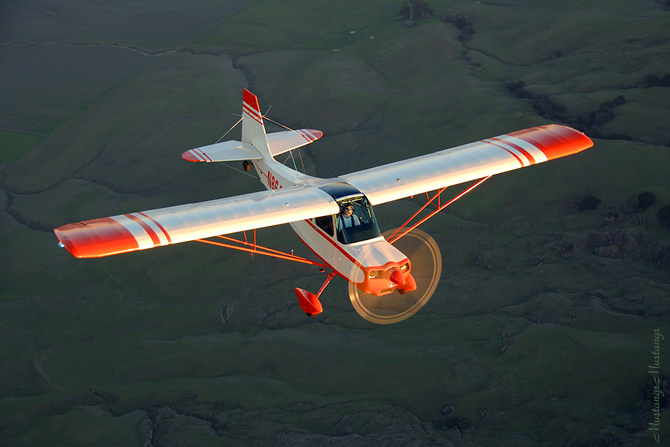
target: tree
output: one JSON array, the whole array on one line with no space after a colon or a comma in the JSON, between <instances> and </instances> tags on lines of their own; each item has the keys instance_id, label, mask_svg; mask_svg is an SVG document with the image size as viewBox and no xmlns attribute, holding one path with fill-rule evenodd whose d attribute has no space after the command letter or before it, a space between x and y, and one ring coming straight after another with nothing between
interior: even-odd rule
<instances>
[{"instance_id":1,"label":"tree","mask_svg":"<svg viewBox=\"0 0 670 447\"><path fill-rule=\"evenodd\" d=\"M405 1L402 6L400 11L400 15L404 18L411 21L417 19L421 19L429 17L434 15L435 11L431 9L429 5L425 2L421 0L410 0L409 2Z\"/></svg>"}]
</instances>

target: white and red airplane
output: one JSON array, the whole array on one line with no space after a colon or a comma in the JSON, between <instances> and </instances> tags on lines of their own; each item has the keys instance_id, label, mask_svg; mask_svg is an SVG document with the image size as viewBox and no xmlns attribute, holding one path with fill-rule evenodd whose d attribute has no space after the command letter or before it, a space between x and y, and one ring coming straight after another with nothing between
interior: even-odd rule
<instances>
[{"instance_id":1,"label":"white and red airplane","mask_svg":"<svg viewBox=\"0 0 670 447\"><path fill-rule=\"evenodd\" d=\"M395 292L405 293L417 289L409 259L392 245L394 241L493 175L577 153L592 146L593 142L581 132L561 125L547 125L518 131L414 158L327 179L316 178L299 172L275 160L276 156L313 142L322 136L322 131L307 129L267 134L257 97L244 88L241 141L228 141L186 151L181 158L195 162L220 162L243 161L245 169L254 167L267 190L239 196L84 221L61 226L54 231L61 245L77 258L100 257L195 240L317 265L332 270L316 295L298 287L294 289L302 310L311 316L323 311L319 297L332 278L338 275L351 282L362 292L378 296ZM436 190L431 203L447 186L482 179L452 201L437 207L434 212L404 232L385 239L381 234L371 206ZM202 239L216 237L234 241L224 235L289 223L298 236L323 263L317 262L258 246L255 241L239 241L240 247Z\"/></svg>"}]
</instances>

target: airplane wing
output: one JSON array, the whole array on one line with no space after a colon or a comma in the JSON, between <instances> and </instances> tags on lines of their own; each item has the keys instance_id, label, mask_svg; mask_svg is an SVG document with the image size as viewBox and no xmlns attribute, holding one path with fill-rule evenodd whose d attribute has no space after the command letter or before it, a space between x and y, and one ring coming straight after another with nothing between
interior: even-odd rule
<instances>
[{"instance_id":1,"label":"airplane wing","mask_svg":"<svg viewBox=\"0 0 670 447\"><path fill-rule=\"evenodd\" d=\"M100 257L221 235L297 221L337 213L340 209L332 197L317 187L293 187L280 190L258 192L239 196L96 219L61 226L54 231L61 244L77 258Z\"/></svg>"},{"instance_id":2,"label":"airplane wing","mask_svg":"<svg viewBox=\"0 0 670 447\"><path fill-rule=\"evenodd\" d=\"M504 172L528 166L580 152L593 146L593 142L584 134L571 128L554 124L531 128L409 159L340 176L344 180L364 193L373 205L379 204Z\"/></svg>"}]
</instances>

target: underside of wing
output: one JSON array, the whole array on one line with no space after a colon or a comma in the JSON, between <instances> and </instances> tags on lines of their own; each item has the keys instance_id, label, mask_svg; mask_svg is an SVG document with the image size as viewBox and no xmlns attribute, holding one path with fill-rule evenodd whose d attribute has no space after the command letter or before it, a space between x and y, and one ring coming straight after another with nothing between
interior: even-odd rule
<instances>
[{"instance_id":1,"label":"underside of wing","mask_svg":"<svg viewBox=\"0 0 670 447\"><path fill-rule=\"evenodd\" d=\"M524 167L573 154L592 147L593 142L581 132L568 127L557 125L546 125L523 130L491 138L422 156L340 176L344 180L364 193L373 205L383 203L449 186Z\"/></svg>"},{"instance_id":2,"label":"underside of wing","mask_svg":"<svg viewBox=\"0 0 670 447\"><path fill-rule=\"evenodd\" d=\"M60 242L70 253L79 258L101 257L236 232L276 225L337 213L339 209L332 197L315 187L294 187L275 191L265 191L233 197L121 215L69 224L55 229L55 233Z\"/></svg>"}]
</instances>

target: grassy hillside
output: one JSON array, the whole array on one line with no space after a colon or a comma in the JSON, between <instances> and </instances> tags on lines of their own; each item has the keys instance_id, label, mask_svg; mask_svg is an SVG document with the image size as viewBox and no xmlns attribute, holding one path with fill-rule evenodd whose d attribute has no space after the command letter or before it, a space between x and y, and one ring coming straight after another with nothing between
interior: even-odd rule
<instances>
[{"instance_id":1,"label":"grassy hillside","mask_svg":"<svg viewBox=\"0 0 670 447\"><path fill-rule=\"evenodd\" d=\"M669 300L670 236L657 213L670 204L669 87L649 81L670 73L669 15L662 2L584 1L430 2L436 16L407 27L398 15L402 2L253 1L201 2L62 2L58 7L35 0L0 5L0 189L0 445L356 445L571 446L650 445L653 330L670 335ZM325 137L301 151L308 172L325 178L552 121L581 127L594 138L595 148L571 157L496 177L422 227L440 244L443 261L442 279L433 298L417 315L397 325L375 326L359 317L348 302L345 282L336 278L323 295L324 314L310 320L300 311L292 287L317 290L324 279L316 269L193 243L98 260L76 260L58 247L51 228L73 221L257 191L258 181L220 165L200 165L180 160L182 151L216 141L239 118L242 87L255 91L271 118L293 128L308 127L324 130ZM383 230L399 225L422 204L419 197L377 207ZM310 256L287 226L258 231L261 244ZM475 32L466 41L460 28L441 19L449 14L468 17ZM660 439L670 439L670 419L661 412ZM638 194L653 191L657 201L639 209ZM600 200L595 209L579 209L589 195ZM660 364L665 372L670 354L662 341ZM621 95L624 103L603 106Z\"/></svg>"}]
</instances>

